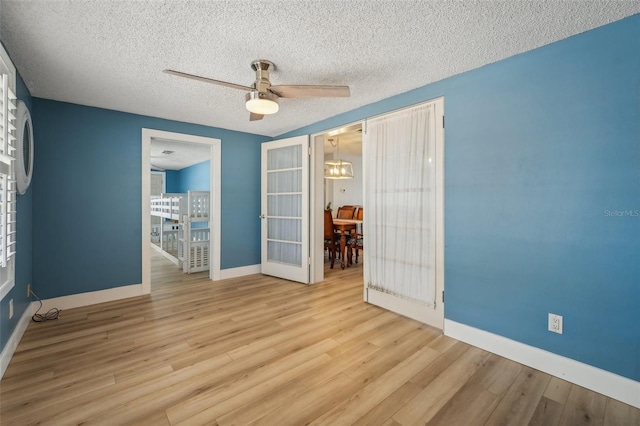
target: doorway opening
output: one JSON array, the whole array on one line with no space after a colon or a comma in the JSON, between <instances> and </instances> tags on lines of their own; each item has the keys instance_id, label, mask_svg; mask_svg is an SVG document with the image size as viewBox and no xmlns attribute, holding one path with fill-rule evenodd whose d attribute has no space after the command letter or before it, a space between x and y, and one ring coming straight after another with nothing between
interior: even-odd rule
<instances>
[{"instance_id":1,"label":"doorway opening","mask_svg":"<svg viewBox=\"0 0 640 426\"><path fill-rule=\"evenodd\" d=\"M221 141L217 139L148 129L142 130L142 271L143 295L151 292L151 252L162 253L165 258L170 259L186 273L208 270L207 276L212 280L220 279L220 215ZM155 181L154 192L158 191L160 185L165 186L161 197L151 197L152 175ZM158 176L164 175L164 184L158 184ZM153 225L153 216L160 216Z\"/></svg>"},{"instance_id":2,"label":"doorway opening","mask_svg":"<svg viewBox=\"0 0 640 426\"><path fill-rule=\"evenodd\" d=\"M320 282L346 268L356 268L362 271L362 251L349 246L350 239L357 233L362 234L362 223L348 223L358 221L358 214L363 215L364 209L363 194L364 190L362 152L362 121L312 135L311 142L315 160L312 165L311 194L312 199L311 216L311 240L313 245L311 271L312 283ZM353 177L337 179L325 179L325 168L330 164L340 160L350 163ZM330 215L332 225L342 226L343 235L335 240L335 255L333 248L325 248L325 228L330 225L325 225L325 214ZM331 236L331 231L327 229L326 232Z\"/></svg>"},{"instance_id":3,"label":"doorway opening","mask_svg":"<svg viewBox=\"0 0 640 426\"><path fill-rule=\"evenodd\" d=\"M360 200L355 189L339 179L326 185L324 177L325 155L334 153L325 151L325 140L362 128L361 183L363 249L360 257L363 273L363 296L366 301L441 329L444 322L444 98L430 101L391 112L340 128L313 135L311 141L313 154L311 188L311 283L321 282L325 276L324 224L323 217L330 197L334 211L343 206L352 206ZM349 250L344 252L344 243L341 238L341 264L349 265ZM354 168L354 181L356 174L357 164ZM339 147L344 150L341 138Z\"/></svg>"}]
</instances>

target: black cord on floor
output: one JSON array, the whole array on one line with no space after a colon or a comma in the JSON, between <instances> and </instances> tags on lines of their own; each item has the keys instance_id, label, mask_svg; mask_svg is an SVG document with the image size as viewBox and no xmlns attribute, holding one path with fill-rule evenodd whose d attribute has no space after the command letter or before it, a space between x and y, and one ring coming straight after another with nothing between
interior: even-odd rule
<instances>
[{"instance_id":1,"label":"black cord on floor","mask_svg":"<svg viewBox=\"0 0 640 426\"><path fill-rule=\"evenodd\" d=\"M31 295L32 295L37 299L40 304L40 306L36 312L32 317L33 322L43 322L49 320L53 320L58 319L61 309L53 308L44 314L37 313L42 309L43 304L41 300L34 292L30 290Z\"/></svg>"}]
</instances>

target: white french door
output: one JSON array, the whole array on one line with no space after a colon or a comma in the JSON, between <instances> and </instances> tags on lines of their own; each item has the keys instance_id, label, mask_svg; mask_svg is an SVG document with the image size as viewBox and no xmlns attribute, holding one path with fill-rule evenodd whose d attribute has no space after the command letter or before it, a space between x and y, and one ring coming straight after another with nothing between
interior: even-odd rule
<instances>
[{"instance_id":1,"label":"white french door","mask_svg":"<svg viewBox=\"0 0 640 426\"><path fill-rule=\"evenodd\" d=\"M309 149L308 135L262 143L261 206L261 273L303 283L309 283Z\"/></svg>"},{"instance_id":2,"label":"white french door","mask_svg":"<svg viewBox=\"0 0 640 426\"><path fill-rule=\"evenodd\" d=\"M365 247L364 261L365 298L369 302L436 327L442 329L444 321L444 260L443 201L444 133L443 116L444 100L440 99L375 118L366 121L363 145L364 185L364 206L366 213L364 224Z\"/></svg>"}]
</instances>

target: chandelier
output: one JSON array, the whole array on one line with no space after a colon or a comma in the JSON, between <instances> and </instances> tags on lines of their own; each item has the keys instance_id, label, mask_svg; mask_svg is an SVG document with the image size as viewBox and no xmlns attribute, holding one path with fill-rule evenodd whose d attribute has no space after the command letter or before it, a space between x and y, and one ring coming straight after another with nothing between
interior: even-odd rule
<instances>
[{"instance_id":1,"label":"chandelier","mask_svg":"<svg viewBox=\"0 0 640 426\"><path fill-rule=\"evenodd\" d=\"M324 175L325 179L349 179L354 178L352 162L346 160L340 159L339 138L338 136L335 146L332 138L328 139L332 146L337 148L337 158L330 160L326 160L324 164Z\"/></svg>"}]
</instances>

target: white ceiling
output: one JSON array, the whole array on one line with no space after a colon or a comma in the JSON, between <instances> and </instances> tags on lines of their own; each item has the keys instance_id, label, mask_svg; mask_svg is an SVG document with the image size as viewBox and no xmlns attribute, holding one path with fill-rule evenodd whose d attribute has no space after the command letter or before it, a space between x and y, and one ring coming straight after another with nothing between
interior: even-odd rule
<instances>
[{"instance_id":1,"label":"white ceiling","mask_svg":"<svg viewBox=\"0 0 640 426\"><path fill-rule=\"evenodd\" d=\"M362 156L362 140L361 125L357 124L352 126L347 127L328 132L323 135L324 143L324 151L325 155L330 153L333 154L331 158L339 158L346 157L350 158Z\"/></svg>"},{"instance_id":2,"label":"white ceiling","mask_svg":"<svg viewBox=\"0 0 640 426\"><path fill-rule=\"evenodd\" d=\"M640 1L579 1L254 1L56 1L0 0L0 36L33 96L266 135L274 136L427 84L562 39L640 12ZM280 99L280 112L261 121L249 122L242 91L184 79L162 73L167 68L250 86L255 78L249 64L256 59L269 59L277 65L271 76L272 84L334 84L351 86L352 97L336 99Z\"/></svg>"},{"instance_id":3,"label":"white ceiling","mask_svg":"<svg viewBox=\"0 0 640 426\"><path fill-rule=\"evenodd\" d=\"M211 147L207 145L162 139L152 139L150 147L150 162L152 169L164 171L165 170L180 170L195 164L210 160L211 154Z\"/></svg>"}]
</instances>

